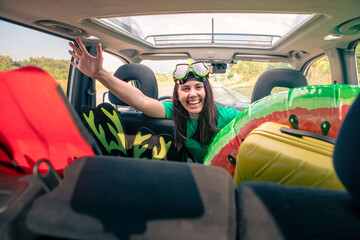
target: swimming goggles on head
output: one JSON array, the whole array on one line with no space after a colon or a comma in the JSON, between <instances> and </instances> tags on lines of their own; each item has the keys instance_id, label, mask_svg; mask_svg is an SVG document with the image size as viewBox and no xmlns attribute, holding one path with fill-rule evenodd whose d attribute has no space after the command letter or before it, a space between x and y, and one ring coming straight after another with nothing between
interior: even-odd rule
<instances>
[{"instance_id":1,"label":"swimming goggles on head","mask_svg":"<svg viewBox=\"0 0 360 240\"><path fill-rule=\"evenodd\" d=\"M180 84L184 84L188 78L195 78L199 81L203 82L203 78L209 74L209 69L204 62L193 62L195 63L185 64L177 64L174 71L173 72L173 76L175 81L179 81Z\"/></svg>"}]
</instances>

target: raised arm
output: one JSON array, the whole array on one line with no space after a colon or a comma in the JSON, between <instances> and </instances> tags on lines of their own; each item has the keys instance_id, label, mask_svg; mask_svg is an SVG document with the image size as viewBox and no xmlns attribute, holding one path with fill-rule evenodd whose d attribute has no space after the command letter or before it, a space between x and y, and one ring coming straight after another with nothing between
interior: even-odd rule
<instances>
[{"instance_id":1,"label":"raised arm","mask_svg":"<svg viewBox=\"0 0 360 240\"><path fill-rule=\"evenodd\" d=\"M84 45L77 37L76 41L80 47L78 49L71 41L69 44L73 51L69 51L75 61L71 63L74 67L78 68L81 72L90 77L99 80L100 82L120 99L136 109L151 117L160 118L165 118L165 110L163 104L159 101L155 99L148 97L142 93L139 89L129 84L124 81L117 78L108 72L103 68L103 58L102 53L101 44L97 44L97 56L95 57L89 54Z\"/></svg>"}]
</instances>

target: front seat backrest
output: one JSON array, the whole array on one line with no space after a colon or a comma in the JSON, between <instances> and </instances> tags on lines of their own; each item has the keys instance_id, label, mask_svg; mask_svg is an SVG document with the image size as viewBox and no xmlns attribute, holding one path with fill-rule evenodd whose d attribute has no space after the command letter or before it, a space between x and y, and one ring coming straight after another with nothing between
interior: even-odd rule
<instances>
[{"instance_id":1,"label":"front seat backrest","mask_svg":"<svg viewBox=\"0 0 360 240\"><path fill-rule=\"evenodd\" d=\"M124 81L128 82L132 80L136 81L137 87L147 96L156 99L158 98L158 90L156 78L152 70L148 67L141 64L137 64L127 64L120 66L114 74L114 76ZM129 105L118 98L111 92L109 92L109 99L111 103L115 105L127 106Z\"/></svg>"},{"instance_id":2,"label":"front seat backrest","mask_svg":"<svg viewBox=\"0 0 360 240\"><path fill-rule=\"evenodd\" d=\"M251 100L251 103L271 94L272 89L276 87L283 87L292 88L304 86L308 85L307 81L305 77L301 72L294 69L274 68L275 69L270 69L261 74L254 87Z\"/></svg>"},{"instance_id":3,"label":"front seat backrest","mask_svg":"<svg viewBox=\"0 0 360 240\"><path fill-rule=\"evenodd\" d=\"M336 172L339 178L352 197L360 204L360 176L359 172L360 168L359 154L360 154L359 148L360 142L360 129L358 126L358 121L360 113L360 97L357 97L346 116L342 125L339 132L336 142L333 156L334 166Z\"/></svg>"}]
</instances>

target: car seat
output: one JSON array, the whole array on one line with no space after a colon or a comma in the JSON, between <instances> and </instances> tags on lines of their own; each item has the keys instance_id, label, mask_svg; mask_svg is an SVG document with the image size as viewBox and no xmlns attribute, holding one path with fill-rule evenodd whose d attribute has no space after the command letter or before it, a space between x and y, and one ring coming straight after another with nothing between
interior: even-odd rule
<instances>
[{"instance_id":1,"label":"car seat","mask_svg":"<svg viewBox=\"0 0 360 240\"><path fill-rule=\"evenodd\" d=\"M68 101L58 84L53 77L41 69L33 67L27 67L16 70L10 71L0 73L0 87L1 91L0 98L0 170L9 173L31 173L36 162L42 159L47 159L59 173L71 162L78 158L86 156L92 156L96 154L101 154L100 148L91 136L86 130L77 114ZM48 166L40 164L39 171L46 171Z\"/></svg>"},{"instance_id":2,"label":"car seat","mask_svg":"<svg viewBox=\"0 0 360 240\"><path fill-rule=\"evenodd\" d=\"M304 86L308 85L307 81L304 75L300 72L294 69L274 68L275 69L270 69L261 74L256 83L254 87L251 99L251 103L252 103L266 96L270 95L273 88L278 87L284 87L291 88Z\"/></svg>"},{"instance_id":3,"label":"car seat","mask_svg":"<svg viewBox=\"0 0 360 240\"><path fill-rule=\"evenodd\" d=\"M356 201L360 204L360 186L359 188L360 180L360 160L359 162L360 151L359 147L360 141L360 129L358 128L358 124L360 113L360 97L358 97L353 104L348 113L340 129L338 137L336 141L333 158L335 171L351 196Z\"/></svg>"},{"instance_id":4,"label":"car seat","mask_svg":"<svg viewBox=\"0 0 360 240\"><path fill-rule=\"evenodd\" d=\"M186 152L183 148L179 151L175 148L173 134L174 124L172 120L152 118L140 112L128 111L119 112L112 107L107 103L103 103L94 108L83 106L82 108L83 116L102 147L103 153L109 155L116 155L150 159L159 159L177 161L186 161L187 157ZM158 98L158 90L156 78L152 70L147 66L140 64L126 64L119 67L114 74L116 77L127 82L132 80L135 81L135 87L138 87L146 96L156 99ZM128 106L125 102L116 97L113 93L109 92L109 102L117 107ZM116 119L117 125L108 120L111 114ZM117 146L110 148L111 141ZM89 117L91 112L94 116L94 118ZM104 132L101 136L100 130Z\"/></svg>"},{"instance_id":5,"label":"car seat","mask_svg":"<svg viewBox=\"0 0 360 240\"><path fill-rule=\"evenodd\" d=\"M134 64L125 64L119 67L114 74L114 76L126 82L135 81L136 86L147 96L156 99L158 98L158 87L157 83L156 78L152 70L148 67L146 65L133 63ZM109 100L112 104L122 106L127 106L129 105L118 98L111 92L109 92Z\"/></svg>"},{"instance_id":6,"label":"car seat","mask_svg":"<svg viewBox=\"0 0 360 240\"><path fill-rule=\"evenodd\" d=\"M230 239L235 239L236 231L235 215L236 211L234 187L230 176L224 169L197 164L166 161L154 161L108 156L84 157L70 164L64 171L64 180L52 191L37 198L32 205L26 218L26 225L30 231L46 239L53 237L55 239Z\"/></svg>"},{"instance_id":7,"label":"car seat","mask_svg":"<svg viewBox=\"0 0 360 240\"><path fill-rule=\"evenodd\" d=\"M335 143L335 148L333 157L334 167L337 174L346 189L346 191L283 185L274 183L257 181L251 182L251 181L240 184L236 190L237 194L237 202L238 206L237 211L238 215L239 239L246 239L360 239L360 233L360 190L359 186L360 178L359 173L360 167L359 156L360 130L358 127L358 117L360 114L360 95L353 104L344 120Z\"/></svg>"}]
</instances>

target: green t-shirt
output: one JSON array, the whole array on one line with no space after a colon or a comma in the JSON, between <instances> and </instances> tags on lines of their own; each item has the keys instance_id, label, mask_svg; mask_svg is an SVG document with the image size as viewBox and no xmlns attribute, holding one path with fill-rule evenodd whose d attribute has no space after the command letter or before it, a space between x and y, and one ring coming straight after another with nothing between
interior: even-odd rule
<instances>
[{"instance_id":1,"label":"green t-shirt","mask_svg":"<svg viewBox=\"0 0 360 240\"><path fill-rule=\"evenodd\" d=\"M209 145L201 146L199 142L195 140L190 138L195 132L197 127L198 121L194 119L190 118L187 123L187 136L186 134L187 139L184 143L185 147L198 162L202 163L204 158L208 151ZM232 108L225 107L217 104L218 112L218 119L217 128L221 130L225 126L235 118L239 113L236 109ZM166 119L173 119L173 102L162 102L165 108L166 115Z\"/></svg>"}]
</instances>

